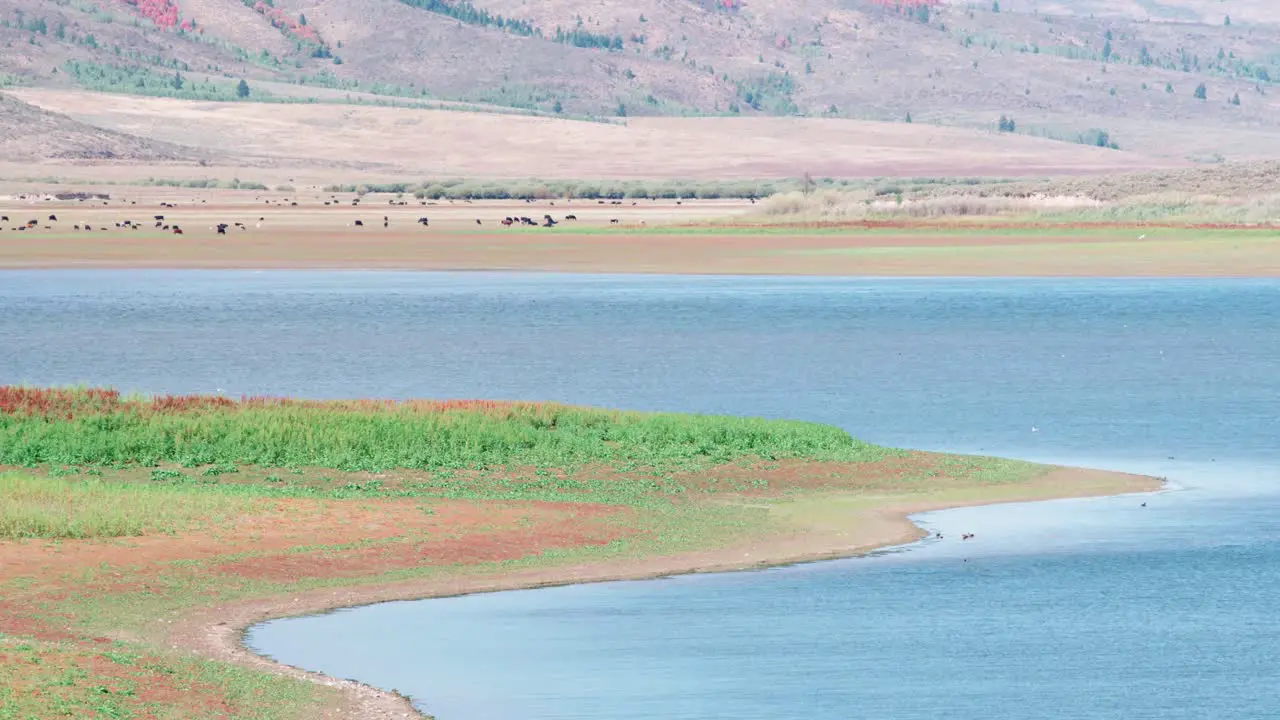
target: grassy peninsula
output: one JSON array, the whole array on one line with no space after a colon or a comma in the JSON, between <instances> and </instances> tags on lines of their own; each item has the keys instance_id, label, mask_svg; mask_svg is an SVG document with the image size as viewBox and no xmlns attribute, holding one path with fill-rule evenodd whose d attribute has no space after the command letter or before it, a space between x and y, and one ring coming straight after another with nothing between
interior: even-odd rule
<instances>
[{"instance_id":1,"label":"grassy peninsula","mask_svg":"<svg viewBox=\"0 0 1280 720\"><path fill-rule=\"evenodd\" d=\"M110 389L0 387L0 717L251 718L367 717L381 709L407 709L402 698L341 682L321 683L249 655L236 645L238 628L259 619L364 602L533 585L740 567L850 554L917 536L905 514L947 506L1151 489L1153 479L995 459L896 450L863 443L836 428L806 422L594 409L553 404L476 401L321 401L203 396L126 397Z\"/></svg>"}]
</instances>

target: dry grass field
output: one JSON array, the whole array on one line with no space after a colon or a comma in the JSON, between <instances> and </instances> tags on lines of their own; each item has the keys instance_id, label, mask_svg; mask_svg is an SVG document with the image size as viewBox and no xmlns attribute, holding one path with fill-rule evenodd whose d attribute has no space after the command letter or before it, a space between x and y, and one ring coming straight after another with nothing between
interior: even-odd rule
<instances>
[{"instance_id":1,"label":"dry grass field","mask_svg":"<svg viewBox=\"0 0 1280 720\"><path fill-rule=\"evenodd\" d=\"M9 93L37 107L110 131L193 148L222 159L204 168L190 162L190 173L216 174L218 166L247 178L263 176L271 166L291 177L342 179L380 174L415 178L449 176L492 178L694 178L713 179L818 176L849 177L958 175L1015 176L1096 174L1187 164L1129 153L1041 139L943 127L830 119L778 118L633 118L622 124L488 114L337 105L290 105L206 102L28 89ZM65 174L85 180L175 173L138 164L101 164L87 168L55 161L30 174ZM11 165L0 172L22 172Z\"/></svg>"}]
</instances>

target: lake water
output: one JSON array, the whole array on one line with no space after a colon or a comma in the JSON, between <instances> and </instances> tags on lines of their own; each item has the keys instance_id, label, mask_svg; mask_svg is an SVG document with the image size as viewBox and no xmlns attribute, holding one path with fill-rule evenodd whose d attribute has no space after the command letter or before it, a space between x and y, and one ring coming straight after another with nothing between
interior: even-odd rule
<instances>
[{"instance_id":1,"label":"lake water","mask_svg":"<svg viewBox=\"0 0 1280 720\"><path fill-rule=\"evenodd\" d=\"M1271 718L1280 713L1280 632L1275 621L1280 579L1280 281L838 280L399 273L227 272L0 272L0 382L111 384L125 390L291 395L543 399L626 407L793 417L837 424L870 441L930 449L988 453L1160 474L1171 477L1175 490L1141 500L1131 497L954 510L919 518L945 533L978 532L977 540L932 542L867 558L735 574L594 585L375 606L265 624L250 632L251 646L285 662L406 692L439 720L706 718L796 719Z\"/></svg>"}]
</instances>

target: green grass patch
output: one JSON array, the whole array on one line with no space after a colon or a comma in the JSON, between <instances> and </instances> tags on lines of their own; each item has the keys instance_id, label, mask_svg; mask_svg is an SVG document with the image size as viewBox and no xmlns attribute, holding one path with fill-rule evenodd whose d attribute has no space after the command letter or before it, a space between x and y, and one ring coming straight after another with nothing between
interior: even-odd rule
<instances>
[{"instance_id":1,"label":"green grass patch","mask_svg":"<svg viewBox=\"0 0 1280 720\"><path fill-rule=\"evenodd\" d=\"M155 486L107 482L93 478L83 479L43 478L14 473L0 474L0 539L43 538L104 538L175 532L222 521L251 507L252 498L229 493L204 492L165 485Z\"/></svg>"},{"instance_id":2,"label":"green grass patch","mask_svg":"<svg viewBox=\"0 0 1280 720\"><path fill-rule=\"evenodd\" d=\"M269 399L230 400L220 397L125 398L111 390L0 388L0 464L32 467L47 464L79 466L155 466L166 462L186 466L324 467L347 471L380 471L397 468L428 470L522 466L568 468L597 465L621 468L691 469L749 457L765 459L798 458L827 461L861 462L879 460L891 451L855 440L839 428L806 422L706 415L628 412L551 404L476 402L312 402ZM163 470L166 479L180 479Z\"/></svg>"},{"instance_id":3,"label":"green grass patch","mask_svg":"<svg viewBox=\"0 0 1280 720\"><path fill-rule=\"evenodd\" d=\"M233 717L260 720L284 720L317 716L323 704L335 700L335 691L306 682L229 665L157 654L137 645L116 642L101 651L81 646L36 642L0 643L0 720L64 717L85 718L165 718L179 720L214 717Z\"/></svg>"}]
</instances>

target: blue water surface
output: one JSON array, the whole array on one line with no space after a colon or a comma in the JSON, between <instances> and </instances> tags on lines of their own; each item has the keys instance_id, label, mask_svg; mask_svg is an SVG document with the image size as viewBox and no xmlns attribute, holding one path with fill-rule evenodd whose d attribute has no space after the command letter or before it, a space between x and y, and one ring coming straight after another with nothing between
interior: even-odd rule
<instances>
[{"instance_id":1,"label":"blue water surface","mask_svg":"<svg viewBox=\"0 0 1280 720\"><path fill-rule=\"evenodd\" d=\"M833 422L870 441L930 449L989 453L1165 475L1176 489L1159 495L962 509L919 518L949 539L867 558L736 574L559 588L376 606L260 625L249 634L252 646L282 661L406 692L441 720L529 718L952 718L1280 718L1280 634L1273 619L1280 595L1280 282L1258 280L826 280L477 274L285 272L0 272L0 382L111 384L125 390L289 395L543 399L626 407L761 415Z\"/></svg>"}]
</instances>

